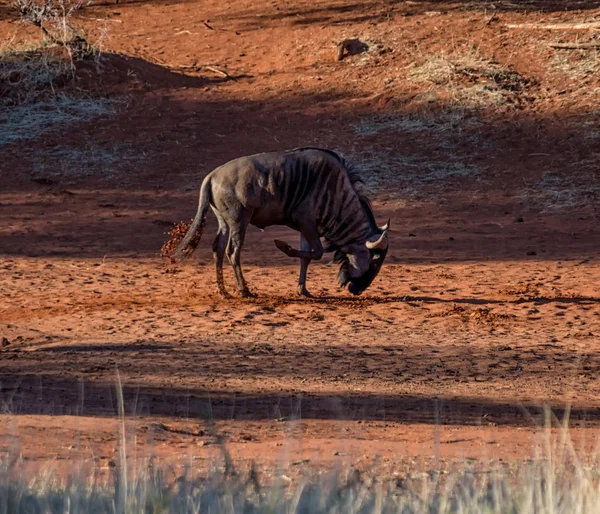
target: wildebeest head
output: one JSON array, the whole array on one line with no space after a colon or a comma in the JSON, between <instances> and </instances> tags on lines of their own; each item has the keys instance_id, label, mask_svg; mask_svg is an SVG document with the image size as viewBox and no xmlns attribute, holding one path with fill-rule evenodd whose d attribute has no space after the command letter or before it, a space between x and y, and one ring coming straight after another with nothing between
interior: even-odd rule
<instances>
[{"instance_id":1,"label":"wildebeest head","mask_svg":"<svg viewBox=\"0 0 600 514\"><path fill-rule=\"evenodd\" d=\"M389 226L389 222L382 227L379 227L379 232L375 236L363 243L352 243L336 250L334 257L334 262L339 263L340 267L338 274L338 283L344 289L347 285L349 291L355 295L361 294L372 282L379 272L386 256L388 249L388 237L387 233Z\"/></svg>"}]
</instances>

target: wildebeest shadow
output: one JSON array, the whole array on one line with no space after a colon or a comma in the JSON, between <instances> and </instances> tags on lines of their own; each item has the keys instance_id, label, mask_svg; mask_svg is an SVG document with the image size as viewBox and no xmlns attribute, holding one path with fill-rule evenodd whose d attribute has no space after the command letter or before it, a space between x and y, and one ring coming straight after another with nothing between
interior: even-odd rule
<instances>
[{"instance_id":1,"label":"wildebeest shadow","mask_svg":"<svg viewBox=\"0 0 600 514\"><path fill-rule=\"evenodd\" d=\"M513 304L517 305L525 303L548 304L556 303L562 304L594 305L600 303L600 297L580 296L558 296L554 297L548 296L520 296L513 299L483 298L464 297L460 298L446 298L431 296L393 295L376 295L368 294L364 296L349 296L317 295L310 297L286 296L277 296L273 295L267 296L241 299L236 297L222 299L223 302L265 305L288 305L292 304L341 305L349 307L365 307L380 304L421 302L428 304L435 304L439 303L476 305L497 304Z\"/></svg>"}]
</instances>

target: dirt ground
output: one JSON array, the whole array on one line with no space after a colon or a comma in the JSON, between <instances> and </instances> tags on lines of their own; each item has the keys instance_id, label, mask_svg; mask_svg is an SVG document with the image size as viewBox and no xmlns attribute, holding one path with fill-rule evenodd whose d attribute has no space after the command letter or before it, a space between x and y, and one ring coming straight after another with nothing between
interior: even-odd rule
<instances>
[{"instance_id":1,"label":"dirt ground","mask_svg":"<svg viewBox=\"0 0 600 514\"><path fill-rule=\"evenodd\" d=\"M465 458L515 460L533 456L545 422L544 405L551 408L559 421L568 416L575 447L590 450L595 446L600 415L600 316L599 139L600 60L595 50L555 50L549 43L597 41L597 32L559 27L598 20L598 2L435 2L249 1L123 1L86 7L79 20L92 34L103 33L101 63L80 65L77 87L118 101L118 113L2 147L0 203L0 391L0 444L4 453L18 449L25 460L36 465L77 459L109 470L118 440L117 372L123 388L128 440L137 453L179 463L192 459L209 467L219 456L222 439L235 460L285 466L373 463L376 454L389 464ZM340 150L363 166L378 220L391 218L390 251L380 276L360 298L336 287L336 269L326 261L310 265L308 285L314 300L295 296L299 265L275 249L273 238L296 243L298 236L285 228L251 229L243 255L245 276L258 298L224 300L216 295L210 247L216 221L210 216L195 260L166 268L158 254L172 224L194 217L202 176L218 165L239 155L315 144ZM35 31L15 24L11 9L0 10L0 33L18 38L35 37ZM336 44L348 37L368 42L369 51L337 60ZM233 292L233 274L226 268L226 283Z\"/></svg>"}]
</instances>

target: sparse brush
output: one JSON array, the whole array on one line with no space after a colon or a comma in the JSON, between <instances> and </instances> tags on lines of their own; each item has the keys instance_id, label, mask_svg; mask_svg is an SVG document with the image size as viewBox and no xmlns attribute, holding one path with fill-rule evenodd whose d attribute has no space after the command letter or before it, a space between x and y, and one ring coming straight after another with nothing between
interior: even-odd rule
<instances>
[{"instance_id":1,"label":"sparse brush","mask_svg":"<svg viewBox=\"0 0 600 514\"><path fill-rule=\"evenodd\" d=\"M19 51L9 49L0 52L0 103L7 107L30 103L46 99L55 93L57 88L66 84L74 77L74 70L71 62L55 52L48 51L47 49Z\"/></svg>"},{"instance_id":2,"label":"sparse brush","mask_svg":"<svg viewBox=\"0 0 600 514\"><path fill-rule=\"evenodd\" d=\"M17 9L22 23L30 24L39 28L44 36L53 44L67 48L72 54L74 58L85 57L90 54L90 46L81 33L73 24L71 20L75 12L92 3L92 0L13 0L13 4Z\"/></svg>"},{"instance_id":3,"label":"sparse brush","mask_svg":"<svg viewBox=\"0 0 600 514\"><path fill-rule=\"evenodd\" d=\"M22 22L39 27L44 35L42 42L34 44L15 43L14 38L0 45L0 106L6 109L0 109L0 145L7 144L20 140L35 138L57 125L90 119L98 115L112 112L113 101L103 99L93 100L69 88L76 76L76 59L83 57L99 57L96 47L91 47L70 21L73 13L90 2L80 0L16 0L12 3L18 8Z\"/></svg>"}]
</instances>

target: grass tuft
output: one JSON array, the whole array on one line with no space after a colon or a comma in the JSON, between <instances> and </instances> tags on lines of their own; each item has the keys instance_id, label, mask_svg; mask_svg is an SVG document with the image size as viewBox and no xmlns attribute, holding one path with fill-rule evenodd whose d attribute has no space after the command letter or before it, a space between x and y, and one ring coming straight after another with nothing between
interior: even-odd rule
<instances>
[{"instance_id":1,"label":"grass tuft","mask_svg":"<svg viewBox=\"0 0 600 514\"><path fill-rule=\"evenodd\" d=\"M557 72L566 77L570 80L569 87L569 91L575 91L584 88L589 95L598 95L600 91L598 88L594 89L595 80L600 72L600 53L597 49L587 50L578 50L570 52L557 52L550 64L553 71Z\"/></svg>"},{"instance_id":2,"label":"grass tuft","mask_svg":"<svg viewBox=\"0 0 600 514\"><path fill-rule=\"evenodd\" d=\"M430 101L432 93L437 100L444 100L445 104L475 110L504 107L518 107L530 100L529 96L521 94L534 82L523 77L518 73L503 67L498 63L484 57L474 48L464 50L456 49L451 55L443 54L426 56L421 62L413 65L408 74L409 79L416 83L430 84L430 91L423 97Z\"/></svg>"},{"instance_id":3,"label":"grass tuft","mask_svg":"<svg viewBox=\"0 0 600 514\"><path fill-rule=\"evenodd\" d=\"M119 101L102 98L79 97L61 94L52 99L17 106L3 110L0 114L0 146L9 144L19 141L34 139L46 133L73 123L87 121L100 116L114 114Z\"/></svg>"},{"instance_id":4,"label":"grass tuft","mask_svg":"<svg viewBox=\"0 0 600 514\"><path fill-rule=\"evenodd\" d=\"M129 144L103 144L99 142L93 141L80 145L58 145L51 148L40 148L32 157L32 177L47 178L59 177L68 178L98 176L109 177L124 166L137 164L145 159L145 153L134 150Z\"/></svg>"},{"instance_id":5,"label":"grass tuft","mask_svg":"<svg viewBox=\"0 0 600 514\"><path fill-rule=\"evenodd\" d=\"M600 185L594 179L595 170L584 176L574 176L564 177L550 172L545 174L539 181L524 189L520 199L527 206L539 209L545 213L574 208L582 209L587 206L595 206L600 205ZM594 164L597 168L597 159Z\"/></svg>"},{"instance_id":6,"label":"grass tuft","mask_svg":"<svg viewBox=\"0 0 600 514\"><path fill-rule=\"evenodd\" d=\"M52 96L59 87L67 83L74 78L74 68L72 62L57 52L50 51L46 48L32 48L22 45L11 47L0 48L0 105L6 108L34 102L44 100Z\"/></svg>"},{"instance_id":7,"label":"grass tuft","mask_svg":"<svg viewBox=\"0 0 600 514\"><path fill-rule=\"evenodd\" d=\"M415 200L424 199L433 192L439 193L448 186L450 182L458 180L481 180L482 176L480 169L455 157L443 161L439 160L433 160L425 156L392 153L388 150L372 150L359 152L353 156L353 161L357 163L365 182L365 186L371 191L383 189L394 197ZM390 188L389 184L394 184L394 189Z\"/></svg>"}]
</instances>

